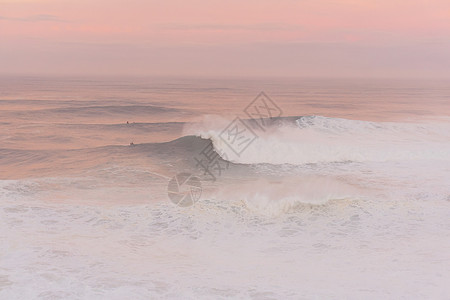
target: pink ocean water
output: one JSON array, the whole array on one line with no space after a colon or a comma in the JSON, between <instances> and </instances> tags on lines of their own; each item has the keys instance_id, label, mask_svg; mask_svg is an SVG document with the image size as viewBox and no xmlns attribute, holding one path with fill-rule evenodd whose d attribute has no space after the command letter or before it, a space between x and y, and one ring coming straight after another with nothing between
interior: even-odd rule
<instances>
[{"instance_id":1,"label":"pink ocean water","mask_svg":"<svg viewBox=\"0 0 450 300\"><path fill-rule=\"evenodd\" d=\"M445 298L449 296L450 260L450 85L445 81L309 79L273 79L92 78L88 79L64 78L1 77L0 85L0 298L42 298L46 299L109 298L245 298L262 299L285 298ZM254 129L256 139L239 155L226 142L224 131L236 117L249 119L244 110L262 90L280 110L280 117L263 130ZM180 207L170 201L167 188L170 179L184 171L199 177L202 185L202 195L193 206ZM195 159L211 144L226 165L212 180Z\"/></svg>"}]
</instances>

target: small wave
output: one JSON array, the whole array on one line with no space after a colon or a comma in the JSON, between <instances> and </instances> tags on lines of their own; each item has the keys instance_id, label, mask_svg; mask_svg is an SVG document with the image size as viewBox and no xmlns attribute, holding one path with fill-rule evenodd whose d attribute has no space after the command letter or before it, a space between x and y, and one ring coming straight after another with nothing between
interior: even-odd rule
<instances>
[{"instance_id":1,"label":"small wave","mask_svg":"<svg viewBox=\"0 0 450 300\"><path fill-rule=\"evenodd\" d=\"M345 183L330 177L307 175L309 176L284 177L275 179L261 178L255 181L233 185L222 186L217 196L218 200L225 201L232 199L241 201L247 209L257 214L272 217L278 216L295 211L298 208L305 205L323 205L332 200L353 199L359 199L368 195L368 191L363 191L359 188Z\"/></svg>"},{"instance_id":2,"label":"small wave","mask_svg":"<svg viewBox=\"0 0 450 300\"><path fill-rule=\"evenodd\" d=\"M108 106L94 106L78 107L66 108L48 109L47 111L54 113L67 113L71 114L76 113L86 114L101 113L120 114L125 113L137 113L141 114L154 113L168 112L175 111L179 111L178 109L162 107L153 105L118 105L114 106L110 105Z\"/></svg>"}]
</instances>

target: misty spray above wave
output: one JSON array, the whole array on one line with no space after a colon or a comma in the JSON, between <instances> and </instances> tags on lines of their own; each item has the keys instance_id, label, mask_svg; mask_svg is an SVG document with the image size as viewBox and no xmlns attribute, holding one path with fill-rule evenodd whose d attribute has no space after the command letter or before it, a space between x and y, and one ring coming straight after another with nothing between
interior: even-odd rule
<instances>
[{"instance_id":1,"label":"misty spray above wave","mask_svg":"<svg viewBox=\"0 0 450 300\"><path fill-rule=\"evenodd\" d=\"M298 164L354 161L355 162L376 161L427 160L450 160L450 125L445 123L437 123L433 124L419 123L371 122L317 116L306 116L297 118L294 122L282 121L264 131L256 131L258 137L248 148L239 155L233 152L225 142L221 135L229 120L215 117L207 117L202 123L191 126L185 129L185 133L199 136L203 138L211 139L217 151L223 158L236 163L249 164L267 163L272 164Z\"/></svg>"}]
</instances>

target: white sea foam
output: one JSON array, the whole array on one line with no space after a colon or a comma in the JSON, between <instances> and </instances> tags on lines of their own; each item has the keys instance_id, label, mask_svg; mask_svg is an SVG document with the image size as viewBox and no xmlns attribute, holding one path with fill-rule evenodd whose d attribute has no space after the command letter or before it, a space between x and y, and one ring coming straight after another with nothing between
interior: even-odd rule
<instances>
[{"instance_id":1,"label":"white sea foam","mask_svg":"<svg viewBox=\"0 0 450 300\"><path fill-rule=\"evenodd\" d=\"M0 298L9 299L73 299L86 298L113 299L184 298L191 299L230 298L280 298L284 299L350 297L377 299L382 298L444 298L448 293L447 276L450 265L450 240L441 238L449 235L448 202L441 195L450 191L429 179L437 179L448 171L441 166L441 172L414 179L413 173L404 181L422 185L415 188L398 182L389 182L406 173L383 174L380 179L357 168L349 168L361 182L368 180L378 187L386 180L383 195L357 199L347 198L325 203L325 199L348 195L358 191L327 177L302 178L304 183L282 177L283 182L258 181L256 185L248 184L230 186L216 197L202 200L191 208L179 208L166 201L161 203L106 205L80 205L80 194L73 192L73 198L60 203L36 200L40 183L33 180L0 181L0 238ZM300 200L317 205L311 207L289 198L296 193ZM345 170L336 169L333 174L345 176ZM335 191L333 197L328 197L328 191ZM280 192L286 183L285 195ZM390 188L398 192L389 195ZM266 186L271 187L265 195Z\"/></svg>"}]
</instances>

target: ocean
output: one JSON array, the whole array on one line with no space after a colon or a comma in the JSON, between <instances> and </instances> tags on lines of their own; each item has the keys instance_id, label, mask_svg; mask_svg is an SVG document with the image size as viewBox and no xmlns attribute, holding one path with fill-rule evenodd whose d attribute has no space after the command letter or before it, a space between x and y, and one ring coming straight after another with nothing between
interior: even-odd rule
<instances>
[{"instance_id":1,"label":"ocean","mask_svg":"<svg viewBox=\"0 0 450 300\"><path fill-rule=\"evenodd\" d=\"M11 299L381 299L450 299L450 83L444 80L216 78L69 78L2 76L0 82L0 299Z\"/></svg>"}]
</instances>

